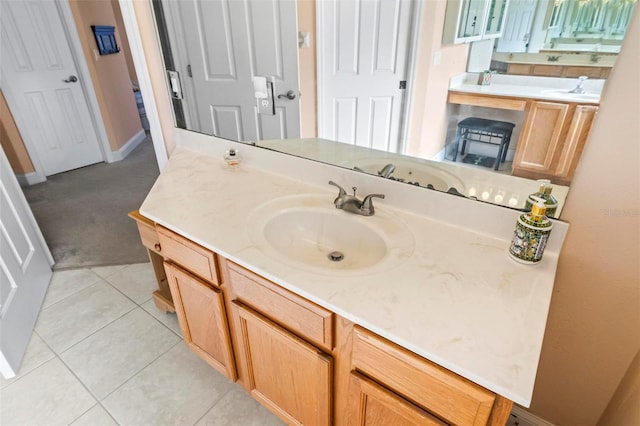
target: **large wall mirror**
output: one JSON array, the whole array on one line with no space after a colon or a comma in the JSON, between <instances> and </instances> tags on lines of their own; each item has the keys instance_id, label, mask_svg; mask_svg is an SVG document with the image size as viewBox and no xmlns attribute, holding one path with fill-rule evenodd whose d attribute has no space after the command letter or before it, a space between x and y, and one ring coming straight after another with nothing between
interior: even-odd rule
<instances>
[{"instance_id":1,"label":"large wall mirror","mask_svg":"<svg viewBox=\"0 0 640 426\"><path fill-rule=\"evenodd\" d=\"M609 60L599 58L613 45L619 46L636 1L627 0L463 0L490 15L486 30L491 38L477 42L491 45L480 60L471 45L442 43L447 7L461 2L404 0L152 0L178 127L325 162L424 187L515 208L523 208L527 193L535 192L539 184L533 180L512 176L508 155L498 171L485 165L452 161L449 150L462 114L477 115L472 109L449 105L447 94L451 80L465 74L468 62L492 64L503 55L527 53L539 39L538 51L557 50L548 56L570 56L568 44L581 44L576 51L584 52L595 38L599 65ZM506 116L516 123L515 139L528 111L518 111ZM557 193L565 197L568 182L559 182ZM508 33L514 47L510 54L503 38ZM527 29L514 25L530 15ZM613 5L608 9L594 7L590 4ZM479 115L490 117L496 113L485 111ZM525 42L516 47L517 35Z\"/></svg>"}]
</instances>

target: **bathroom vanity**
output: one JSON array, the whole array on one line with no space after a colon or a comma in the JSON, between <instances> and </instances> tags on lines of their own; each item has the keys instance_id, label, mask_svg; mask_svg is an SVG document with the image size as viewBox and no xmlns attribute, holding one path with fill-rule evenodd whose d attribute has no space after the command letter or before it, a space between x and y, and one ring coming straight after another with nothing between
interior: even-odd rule
<instances>
[{"instance_id":1,"label":"bathroom vanity","mask_svg":"<svg viewBox=\"0 0 640 426\"><path fill-rule=\"evenodd\" d=\"M448 102L454 104L476 106L525 112L525 117L517 144L513 164L512 175L533 179L550 179L555 183L568 185L572 179L589 134L599 106L602 81L596 81L583 93L570 93L577 80L538 78L528 77L526 81L519 77L507 76L494 76L494 83L488 86L476 85L477 78L472 74L464 80L453 81L449 89Z\"/></svg>"},{"instance_id":2,"label":"bathroom vanity","mask_svg":"<svg viewBox=\"0 0 640 426\"><path fill-rule=\"evenodd\" d=\"M232 380L237 380L254 398L289 424L454 424L463 425L506 424L513 400L526 406L530 403L559 253L568 226L558 221L542 262L533 267L515 262L506 253L517 212L293 157L283 157L266 150L243 146L245 161L237 171L228 167L218 152L225 144L206 144L207 135L191 135L196 142L183 141L176 150L136 215L143 243L149 250L159 279L159 288L153 298L162 310L176 311L186 344L205 361ZM335 189L326 183L330 178L348 187L358 185L359 197L375 191L387 194L384 200L376 199L376 215L365 217L334 209ZM325 250L344 250L343 262L331 262Z\"/></svg>"}]
</instances>

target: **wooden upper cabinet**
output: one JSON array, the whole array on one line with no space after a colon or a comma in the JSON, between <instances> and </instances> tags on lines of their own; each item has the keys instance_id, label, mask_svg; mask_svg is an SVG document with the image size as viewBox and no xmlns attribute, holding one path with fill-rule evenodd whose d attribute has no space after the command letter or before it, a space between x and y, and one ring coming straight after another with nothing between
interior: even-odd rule
<instances>
[{"instance_id":1,"label":"wooden upper cabinet","mask_svg":"<svg viewBox=\"0 0 640 426\"><path fill-rule=\"evenodd\" d=\"M223 374L233 380L237 378L223 296L220 290L208 284L180 268L172 264L165 262L165 267L183 337L188 346L204 360Z\"/></svg>"},{"instance_id":2,"label":"wooden upper cabinet","mask_svg":"<svg viewBox=\"0 0 640 426\"><path fill-rule=\"evenodd\" d=\"M349 391L349 409L348 426L390 426L394 425L403 426L407 425L434 426L442 426L446 424L419 407L407 401L396 394L357 372L352 372L350 376Z\"/></svg>"},{"instance_id":3,"label":"wooden upper cabinet","mask_svg":"<svg viewBox=\"0 0 640 426\"><path fill-rule=\"evenodd\" d=\"M238 362L243 363L243 371L247 372L247 379L243 382L253 397L289 424L298 425L331 425L332 410L333 361L331 357L253 310L235 301L232 308L237 316L236 331L239 335L237 352Z\"/></svg>"}]
</instances>

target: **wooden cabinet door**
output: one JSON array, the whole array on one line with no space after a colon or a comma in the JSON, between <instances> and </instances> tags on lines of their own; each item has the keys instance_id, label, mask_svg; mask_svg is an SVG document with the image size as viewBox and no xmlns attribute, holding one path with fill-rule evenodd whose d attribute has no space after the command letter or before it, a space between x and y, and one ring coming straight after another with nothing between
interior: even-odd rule
<instances>
[{"instance_id":1,"label":"wooden cabinet door","mask_svg":"<svg viewBox=\"0 0 640 426\"><path fill-rule=\"evenodd\" d=\"M165 268L184 340L192 350L212 366L232 380L237 379L228 325L224 305L223 295L220 290L202 281L196 277L176 266L165 262Z\"/></svg>"},{"instance_id":2,"label":"wooden cabinet door","mask_svg":"<svg viewBox=\"0 0 640 426\"><path fill-rule=\"evenodd\" d=\"M289 424L316 425L329 425L331 421L331 393L333 369L333 362L332 358L296 336L242 304L234 301L233 308L238 318L239 349L238 354L239 362L243 363L248 376L247 384L252 396Z\"/></svg>"},{"instance_id":3,"label":"wooden cabinet door","mask_svg":"<svg viewBox=\"0 0 640 426\"><path fill-rule=\"evenodd\" d=\"M588 139L595 115L598 110L598 106L590 105L578 105L575 110L568 131L555 172L555 175L569 181L573 176L585 145Z\"/></svg>"},{"instance_id":4,"label":"wooden cabinet door","mask_svg":"<svg viewBox=\"0 0 640 426\"><path fill-rule=\"evenodd\" d=\"M402 398L391 391L366 378L358 372L352 372L350 376L349 389L349 403L348 426L393 426L422 425L427 426L436 425L441 426L446 424L415 405Z\"/></svg>"},{"instance_id":5,"label":"wooden cabinet door","mask_svg":"<svg viewBox=\"0 0 640 426\"><path fill-rule=\"evenodd\" d=\"M545 102L532 102L527 115L517 146L513 164L514 172L518 169L541 173L551 173L555 154L561 142L562 131L568 111L569 105L565 103Z\"/></svg>"}]
</instances>

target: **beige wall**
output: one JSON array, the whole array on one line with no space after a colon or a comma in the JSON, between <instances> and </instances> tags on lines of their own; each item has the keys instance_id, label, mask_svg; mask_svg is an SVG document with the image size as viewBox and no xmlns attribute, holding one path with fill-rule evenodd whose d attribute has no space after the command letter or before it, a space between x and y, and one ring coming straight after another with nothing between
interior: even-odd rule
<instances>
[{"instance_id":1,"label":"beige wall","mask_svg":"<svg viewBox=\"0 0 640 426\"><path fill-rule=\"evenodd\" d=\"M0 143L8 159L15 174L27 174L35 171L29 155L25 146L2 91L0 91Z\"/></svg>"},{"instance_id":2,"label":"beige wall","mask_svg":"<svg viewBox=\"0 0 640 426\"><path fill-rule=\"evenodd\" d=\"M120 53L102 56L95 54L98 48L90 25L117 25L111 1L93 0L71 0L70 4L91 77L109 141L112 152L118 150L139 132L142 128L128 72L124 54ZM116 28L116 38L119 44L122 38L118 28Z\"/></svg>"},{"instance_id":3,"label":"beige wall","mask_svg":"<svg viewBox=\"0 0 640 426\"><path fill-rule=\"evenodd\" d=\"M640 128L640 85L638 77L640 66L640 13L637 7L619 57L606 86L592 132L574 179L562 216L571 225L561 253L537 379L530 411L558 425L594 425L599 419L640 347Z\"/></svg>"},{"instance_id":4,"label":"beige wall","mask_svg":"<svg viewBox=\"0 0 640 426\"><path fill-rule=\"evenodd\" d=\"M458 45L442 45L442 35L446 5L446 0L431 0L423 3L422 21L419 38L417 61L415 71L413 95L411 111L409 135L406 151L408 155L425 158L431 158L441 150L445 144L447 129L447 99L448 87L450 78L465 72L469 48L468 44ZM440 64L436 66L433 62L433 56L437 51L441 55Z\"/></svg>"},{"instance_id":5,"label":"beige wall","mask_svg":"<svg viewBox=\"0 0 640 426\"><path fill-rule=\"evenodd\" d=\"M167 154L170 155L175 146L174 129L174 119L172 105L164 74L164 65L156 32L154 19L150 1L134 1L133 3L140 34L142 44L151 82L156 105L160 121L161 129Z\"/></svg>"},{"instance_id":6,"label":"beige wall","mask_svg":"<svg viewBox=\"0 0 640 426\"><path fill-rule=\"evenodd\" d=\"M301 128L301 138L312 138L317 136L317 93L316 89L317 77L316 54L316 0L298 0L298 27L299 31L305 31L310 33L310 47L299 47L299 79L300 91L302 95L300 98Z\"/></svg>"},{"instance_id":7,"label":"beige wall","mask_svg":"<svg viewBox=\"0 0 640 426\"><path fill-rule=\"evenodd\" d=\"M129 76L129 79L133 82L137 82L137 78L128 40L128 39L125 35L126 33L120 8L119 1L115 0L111 1L113 9L116 25L115 25L119 32L122 37L118 40L121 52L124 56Z\"/></svg>"},{"instance_id":8,"label":"beige wall","mask_svg":"<svg viewBox=\"0 0 640 426\"><path fill-rule=\"evenodd\" d=\"M640 425L640 350L636 355L603 415L598 423L599 426L617 426Z\"/></svg>"}]
</instances>

